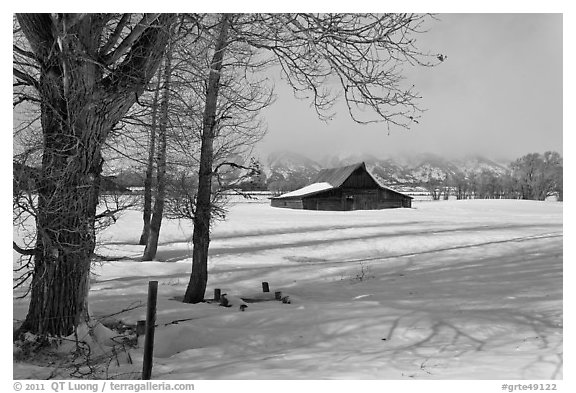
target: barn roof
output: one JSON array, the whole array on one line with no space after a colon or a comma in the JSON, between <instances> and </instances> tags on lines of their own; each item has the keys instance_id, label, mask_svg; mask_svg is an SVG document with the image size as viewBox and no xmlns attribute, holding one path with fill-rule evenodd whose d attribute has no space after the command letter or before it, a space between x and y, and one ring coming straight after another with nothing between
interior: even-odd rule
<instances>
[{"instance_id":1,"label":"barn roof","mask_svg":"<svg viewBox=\"0 0 576 393\"><path fill-rule=\"evenodd\" d=\"M308 196L339 187L351 176L353 172L360 168L363 168L379 187L407 197L408 198L413 199L413 198L383 185L368 171L364 162L359 163L343 167L323 169L316 175L311 184L297 190L272 198L273 199L291 198Z\"/></svg>"},{"instance_id":2,"label":"barn roof","mask_svg":"<svg viewBox=\"0 0 576 393\"><path fill-rule=\"evenodd\" d=\"M337 168L322 169L313 180L312 183L317 183L324 182L329 183L335 188L340 187L350 176L353 172L359 168L364 167L366 170L365 162L355 164L343 167Z\"/></svg>"},{"instance_id":3,"label":"barn roof","mask_svg":"<svg viewBox=\"0 0 576 393\"><path fill-rule=\"evenodd\" d=\"M304 187L288 193L282 195L274 198L276 199L307 196L315 194L324 191L335 188L334 186L329 183L325 182L319 183L314 183Z\"/></svg>"}]
</instances>

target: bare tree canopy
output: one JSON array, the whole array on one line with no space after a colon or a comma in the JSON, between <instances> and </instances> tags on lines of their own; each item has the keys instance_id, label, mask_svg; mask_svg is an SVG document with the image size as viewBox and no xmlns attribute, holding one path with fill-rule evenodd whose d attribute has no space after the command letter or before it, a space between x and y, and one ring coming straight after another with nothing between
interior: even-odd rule
<instances>
[{"instance_id":1,"label":"bare tree canopy","mask_svg":"<svg viewBox=\"0 0 576 393\"><path fill-rule=\"evenodd\" d=\"M259 49L280 65L284 78L299 95L306 96L312 92L312 102L322 118L328 119L333 115L330 111L336 99L342 95L346 102L351 118L360 123L366 123L382 121L398 126L407 127L421 115L417 105L418 95L413 86L403 84L403 69L407 66L432 66L444 61L445 55L425 53L416 46L416 35L424 32L424 23L432 17L428 15L401 14L249 14L238 16L231 26L231 37Z\"/></svg>"},{"instance_id":2,"label":"bare tree canopy","mask_svg":"<svg viewBox=\"0 0 576 393\"><path fill-rule=\"evenodd\" d=\"M427 16L407 14L222 14L203 18L199 23L205 26L199 30L212 41L209 51L213 56L204 79L206 87L201 138L200 162L194 215L193 252L192 270L184 301L194 303L203 301L207 280L207 263L210 238L210 221L214 207L211 200L214 171L214 144L218 103L221 99L220 84L222 77L227 75L230 51L239 49L251 54L250 62L245 63L245 76L265 65L274 64L279 66L283 76L298 96L305 97L310 93L312 104L321 118L328 119L332 116L331 110L338 97L343 96L352 119L359 123L383 122L389 125L408 127L419 118L420 112L416 102L418 97L412 87L404 87L402 71L404 65L432 66L445 59L440 55L426 55L416 48L413 34L418 32Z\"/></svg>"},{"instance_id":3,"label":"bare tree canopy","mask_svg":"<svg viewBox=\"0 0 576 393\"><path fill-rule=\"evenodd\" d=\"M414 37L422 31L429 15L399 14L205 14L106 14L54 14L18 14L14 21L13 57L14 107L36 106L41 132L36 132L41 165L35 210L36 244L26 249L15 245L26 254L34 253L30 310L21 330L44 334L67 335L87 316L86 299L90 258L95 246L95 223L104 157L103 150L112 137L119 135L130 138L130 126L146 126L147 118L136 114L116 128L130 110L146 92L150 81L156 73L167 45L170 26L176 26L177 34L192 55L187 59L175 53L171 66L170 98L179 105L164 112L168 139L156 140L156 146L189 150L187 158L198 170L193 210L194 230L194 294L185 298L197 301L203 297L207 278L206 265L211 217L214 212L213 179L222 179L219 171L232 155L259 139L263 125L257 115L260 110L272 102L273 82L261 74L267 66L276 66L297 97L309 99L321 118L330 119L335 102L341 97L346 103L350 116L359 123L383 122L389 126L408 127L419 119L418 94L403 78L404 66L432 66L444 60L444 56L419 51ZM185 79L190 93L173 93ZM39 123L31 119L23 128L31 129Z\"/></svg>"}]
</instances>

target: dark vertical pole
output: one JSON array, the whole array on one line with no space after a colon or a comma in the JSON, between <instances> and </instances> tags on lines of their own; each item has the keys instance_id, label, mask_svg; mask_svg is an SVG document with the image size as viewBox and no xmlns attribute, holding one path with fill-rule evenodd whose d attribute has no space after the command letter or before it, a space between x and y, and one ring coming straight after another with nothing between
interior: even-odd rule
<instances>
[{"instance_id":1,"label":"dark vertical pole","mask_svg":"<svg viewBox=\"0 0 576 393\"><path fill-rule=\"evenodd\" d=\"M214 290L214 301L220 301L221 294L221 290L222 289L216 288Z\"/></svg>"},{"instance_id":2,"label":"dark vertical pole","mask_svg":"<svg viewBox=\"0 0 576 393\"><path fill-rule=\"evenodd\" d=\"M262 282L262 286L263 292L270 292L269 287L269 286L268 282Z\"/></svg>"},{"instance_id":3,"label":"dark vertical pole","mask_svg":"<svg viewBox=\"0 0 576 393\"><path fill-rule=\"evenodd\" d=\"M144 352L142 378L144 380L150 380L152 371L153 352L156 315L157 294L158 288L158 281L149 281L146 324L146 333L144 347Z\"/></svg>"}]
</instances>

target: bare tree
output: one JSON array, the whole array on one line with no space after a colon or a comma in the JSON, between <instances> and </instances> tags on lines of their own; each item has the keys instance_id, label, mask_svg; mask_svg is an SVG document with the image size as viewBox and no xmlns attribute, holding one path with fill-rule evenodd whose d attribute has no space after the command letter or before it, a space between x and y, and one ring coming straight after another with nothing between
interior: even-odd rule
<instances>
[{"instance_id":1,"label":"bare tree","mask_svg":"<svg viewBox=\"0 0 576 393\"><path fill-rule=\"evenodd\" d=\"M198 182L197 173L199 167L203 133L202 119L198 114L203 112L206 101L209 57L212 49L212 36L198 34L196 28L201 20L213 20L212 16L182 15L167 49L166 65L163 80L162 106L158 113L162 121L157 129L156 159L157 165L157 180L155 184L155 210L143 260L153 259L156 253L159 231L165 200L168 204L168 216L195 220L190 208L195 209ZM258 79L246 78L244 67L248 65L254 69L258 64L250 60L252 53L241 48L232 48L228 57L225 75L221 75L219 83L220 98L216 107L212 144L212 161L216 168L212 176L217 181L212 185L211 198L214 216L223 216L225 211L219 190L229 187L243 176L242 167L247 174L253 170L244 164L254 144L263 136L264 129L257 112L271 101L271 92L260 84ZM194 183L195 190L186 188ZM152 107L152 120L154 120L154 107Z\"/></svg>"},{"instance_id":2,"label":"bare tree","mask_svg":"<svg viewBox=\"0 0 576 393\"><path fill-rule=\"evenodd\" d=\"M242 77L245 55L228 48L229 54L234 60L229 60L225 72L221 73L219 99L215 115L215 125L212 142L213 148L212 160L211 217L216 218L224 218L226 211L226 194L234 193L239 194L241 183L261 174L259 165L254 159L250 159L253 147L265 134L266 129L259 115L259 110L271 104L273 98L270 90L263 87L259 81L249 81ZM167 185L167 205L169 217L194 220L198 187L198 173L203 134L202 125L194 114L201 112L206 98L205 79L201 79L192 84L184 84L183 91L173 97L180 100L188 99L187 103L181 102L182 111L192 114L189 118L177 118L169 134L171 175ZM206 52L202 49L196 48L196 54L190 57L197 58ZM206 72L198 68L197 72ZM191 89L188 94L181 94Z\"/></svg>"},{"instance_id":3,"label":"bare tree","mask_svg":"<svg viewBox=\"0 0 576 393\"><path fill-rule=\"evenodd\" d=\"M152 105L151 124L149 128L149 132L148 155L146 164L146 168L144 180L143 220L143 230L139 242L140 245L146 245L150 232L150 224L152 212L152 185L154 169L154 160L156 149L156 134L159 97L161 87L160 68L159 70Z\"/></svg>"},{"instance_id":4,"label":"bare tree","mask_svg":"<svg viewBox=\"0 0 576 393\"><path fill-rule=\"evenodd\" d=\"M429 192L431 197L433 201L439 200L442 194L444 185L445 183L445 179L434 175L430 169L426 175L426 180L421 183L421 187L422 186Z\"/></svg>"},{"instance_id":5,"label":"bare tree","mask_svg":"<svg viewBox=\"0 0 576 393\"><path fill-rule=\"evenodd\" d=\"M477 191L476 198L487 199L496 199L500 198L503 192L501 182L499 176L493 172L484 168L477 176L478 182L478 186Z\"/></svg>"},{"instance_id":6,"label":"bare tree","mask_svg":"<svg viewBox=\"0 0 576 393\"><path fill-rule=\"evenodd\" d=\"M409 65L431 66L445 60L443 55L426 55L416 48L413 34L420 31L427 16L400 14L375 15L371 14L222 14L209 30L213 32L213 56L210 63L202 128L202 139L194 219L192 272L184 298L185 302L197 303L203 300L208 278L207 265L210 231L212 179L215 175L213 168L213 143L221 76L225 71L225 55L235 45L256 50L253 61L263 64L278 64L283 76L297 96L304 97L311 93L312 104L322 119L329 119L332 115L331 108L342 94L350 115L357 123L383 122L389 126L409 127L421 114L416 102L419 97L411 86L405 86L402 81L402 66Z\"/></svg>"},{"instance_id":7,"label":"bare tree","mask_svg":"<svg viewBox=\"0 0 576 393\"><path fill-rule=\"evenodd\" d=\"M14 62L14 82L34 89L40 106L43 142L41 176L37 191L36 242L33 249L34 259L29 310L20 332L28 331L42 335L67 336L88 317L86 300L89 287L90 259L95 247L95 222L103 162L102 148L112 129L135 102L156 70L167 40L167 27L175 17L171 14L118 15L114 14L17 14L18 23L26 39L29 51L15 44L15 52L24 53L30 61L24 66Z\"/></svg>"},{"instance_id":8,"label":"bare tree","mask_svg":"<svg viewBox=\"0 0 576 393\"><path fill-rule=\"evenodd\" d=\"M544 200L549 196L556 194L562 199L562 188L563 166L562 159L559 153L555 152L547 152L542 155L538 153L534 153L528 154L518 159L511 164L512 176L516 179L521 199Z\"/></svg>"},{"instance_id":9,"label":"bare tree","mask_svg":"<svg viewBox=\"0 0 576 393\"><path fill-rule=\"evenodd\" d=\"M190 279L183 301L189 303L196 303L203 300L207 282L207 262L210 237L211 203L213 168L213 142L215 137L217 104L220 85L220 79L224 57L224 51L227 45L230 16L225 13L220 19L214 46L214 52L211 63L206 92L206 99L203 119L200 164L198 174L198 187L194 217L193 240L193 261Z\"/></svg>"},{"instance_id":10,"label":"bare tree","mask_svg":"<svg viewBox=\"0 0 576 393\"><path fill-rule=\"evenodd\" d=\"M413 85L404 83L403 68L407 66L432 66L443 61L446 57L440 54L426 54L416 47L416 34L424 32L426 20L430 19L430 15L400 14L253 14L244 16L231 27L238 39L262 50L263 55L271 56L270 60L280 65L284 78L300 98L310 98L320 117L329 120L332 116L331 108L342 94L352 120L362 124L377 122L403 127L408 127L421 116L417 103L419 96Z\"/></svg>"},{"instance_id":11,"label":"bare tree","mask_svg":"<svg viewBox=\"0 0 576 393\"><path fill-rule=\"evenodd\" d=\"M170 37L165 53L164 71L162 80L163 84L162 91L162 98L159 109L160 115L160 123L158 129L158 143L156 149L156 165L157 177L155 199L151 219L149 225L149 231L143 256L143 260L152 260L156 255L161 225L164 210L166 181L166 161L167 131L169 114L168 112L170 97L172 66L172 55L171 40Z\"/></svg>"}]
</instances>

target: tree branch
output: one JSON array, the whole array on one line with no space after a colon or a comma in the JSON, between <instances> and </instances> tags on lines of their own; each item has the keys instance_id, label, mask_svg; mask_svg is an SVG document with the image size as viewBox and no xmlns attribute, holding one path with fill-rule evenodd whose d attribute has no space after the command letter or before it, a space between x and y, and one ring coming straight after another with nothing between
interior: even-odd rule
<instances>
[{"instance_id":1,"label":"tree branch","mask_svg":"<svg viewBox=\"0 0 576 393\"><path fill-rule=\"evenodd\" d=\"M13 108L22 103L27 101L40 103L40 100L36 98L29 95L22 95L22 96L14 100L13 101Z\"/></svg>"},{"instance_id":2,"label":"tree branch","mask_svg":"<svg viewBox=\"0 0 576 393\"><path fill-rule=\"evenodd\" d=\"M13 45L13 50L14 52L26 57L31 58L29 59L37 60L37 57L33 52L27 51L21 48L16 45Z\"/></svg>"},{"instance_id":3,"label":"tree branch","mask_svg":"<svg viewBox=\"0 0 576 393\"><path fill-rule=\"evenodd\" d=\"M123 30L126 25L130 19L132 14L126 12L121 18L116 27L113 33L112 33L107 41L101 49L100 52L101 58L108 54L109 50L112 49L120 37Z\"/></svg>"},{"instance_id":4,"label":"tree branch","mask_svg":"<svg viewBox=\"0 0 576 393\"><path fill-rule=\"evenodd\" d=\"M107 65L111 65L122 57L132 46L144 32L151 24L155 20L161 15L159 14L145 14L141 20L130 33L118 46L115 50L104 57L103 63Z\"/></svg>"},{"instance_id":5,"label":"tree branch","mask_svg":"<svg viewBox=\"0 0 576 393\"><path fill-rule=\"evenodd\" d=\"M168 37L168 30L170 26L176 18L176 14L161 14L156 25L150 26L144 30L133 44L121 64L117 66L111 74L103 80L103 85L108 85L107 88L111 91L117 91L120 93L113 99L116 101L121 101L123 105L130 106L135 102L135 98L143 92L150 78L156 70L162 56ZM126 100L126 95L132 95L131 100ZM111 102L112 107L115 104Z\"/></svg>"},{"instance_id":6,"label":"tree branch","mask_svg":"<svg viewBox=\"0 0 576 393\"><path fill-rule=\"evenodd\" d=\"M13 68L13 74L16 78L20 79L23 83L34 88L39 89L39 82L31 76L15 68Z\"/></svg>"},{"instance_id":7,"label":"tree branch","mask_svg":"<svg viewBox=\"0 0 576 393\"><path fill-rule=\"evenodd\" d=\"M43 60L47 58L54 44L55 39L51 32L53 31L53 23L50 14L36 13L19 13L17 16L18 21L31 47L37 58Z\"/></svg>"},{"instance_id":8,"label":"tree branch","mask_svg":"<svg viewBox=\"0 0 576 393\"><path fill-rule=\"evenodd\" d=\"M226 166L230 166L230 167L238 169L252 170L255 168L245 166L232 162L223 162L219 164L214 168L213 173L216 174L218 173L221 167Z\"/></svg>"},{"instance_id":9,"label":"tree branch","mask_svg":"<svg viewBox=\"0 0 576 393\"><path fill-rule=\"evenodd\" d=\"M36 249L23 249L20 247L13 241L13 250L17 252L22 255L28 255L30 256L35 255L36 251Z\"/></svg>"}]
</instances>

